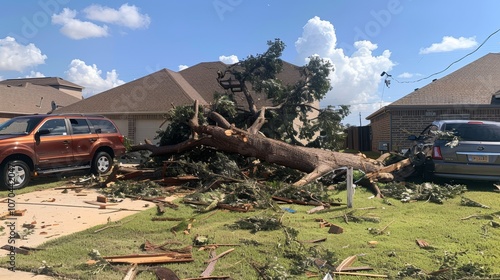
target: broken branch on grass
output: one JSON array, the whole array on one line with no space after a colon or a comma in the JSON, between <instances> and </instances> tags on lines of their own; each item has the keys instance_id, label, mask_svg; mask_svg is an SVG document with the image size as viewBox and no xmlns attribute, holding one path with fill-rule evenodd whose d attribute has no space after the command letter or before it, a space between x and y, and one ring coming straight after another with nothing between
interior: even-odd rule
<instances>
[{"instance_id":1,"label":"broken branch on grass","mask_svg":"<svg viewBox=\"0 0 500 280\"><path fill-rule=\"evenodd\" d=\"M97 233L107 229L121 226L131 221L132 220L128 220L130 221L122 222L112 225L108 225L104 227L94 231L94 233Z\"/></svg>"},{"instance_id":2,"label":"broken branch on grass","mask_svg":"<svg viewBox=\"0 0 500 280\"><path fill-rule=\"evenodd\" d=\"M472 200L468 198L462 196L461 199L461 204L462 206L479 207L489 209L490 207Z\"/></svg>"},{"instance_id":3,"label":"broken branch on grass","mask_svg":"<svg viewBox=\"0 0 500 280\"><path fill-rule=\"evenodd\" d=\"M188 278L184 278L181 280L218 280L218 279L222 280L229 279L233 279L229 276L206 276L208 277L204 277Z\"/></svg>"},{"instance_id":4,"label":"broken branch on grass","mask_svg":"<svg viewBox=\"0 0 500 280\"><path fill-rule=\"evenodd\" d=\"M228 250L207 261L205 261L205 263L209 263L218 259L235 250L235 248L232 248Z\"/></svg>"},{"instance_id":5,"label":"broken branch on grass","mask_svg":"<svg viewBox=\"0 0 500 280\"><path fill-rule=\"evenodd\" d=\"M374 274L357 273L351 272L339 272L333 271L332 274L341 275L361 276L365 277L382 278L388 278L388 275Z\"/></svg>"}]
</instances>

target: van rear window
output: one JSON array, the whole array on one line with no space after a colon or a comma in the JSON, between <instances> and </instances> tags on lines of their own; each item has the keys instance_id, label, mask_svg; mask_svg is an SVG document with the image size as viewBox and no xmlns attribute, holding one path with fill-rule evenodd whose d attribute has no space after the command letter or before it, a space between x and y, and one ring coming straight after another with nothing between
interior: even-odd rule
<instances>
[{"instance_id":1,"label":"van rear window","mask_svg":"<svg viewBox=\"0 0 500 280\"><path fill-rule=\"evenodd\" d=\"M496 142L500 142L500 125L488 124L459 123L453 124L452 122L451 124L447 124L444 128L445 131L452 131L454 135L458 137L461 141L479 141Z\"/></svg>"}]
</instances>

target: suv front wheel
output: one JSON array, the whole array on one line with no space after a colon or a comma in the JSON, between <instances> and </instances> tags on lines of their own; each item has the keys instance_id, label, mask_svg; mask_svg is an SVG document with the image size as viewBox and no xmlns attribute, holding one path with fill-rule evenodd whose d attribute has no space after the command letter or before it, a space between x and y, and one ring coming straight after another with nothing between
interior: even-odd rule
<instances>
[{"instance_id":1,"label":"suv front wheel","mask_svg":"<svg viewBox=\"0 0 500 280\"><path fill-rule=\"evenodd\" d=\"M96 174L105 174L109 172L110 172L111 168L112 168L113 158L106 152L101 151L97 153L93 160L92 167L92 172Z\"/></svg>"},{"instance_id":2,"label":"suv front wheel","mask_svg":"<svg viewBox=\"0 0 500 280\"><path fill-rule=\"evenodd\" d=\"M2 165L1 169L3 181L2 183L2 187L8 189L13 189L15 190L23 188L28 184L31 178L31 172L29 167L24 161L20 160L12 160Z\"/></svg>"}]
</instances>

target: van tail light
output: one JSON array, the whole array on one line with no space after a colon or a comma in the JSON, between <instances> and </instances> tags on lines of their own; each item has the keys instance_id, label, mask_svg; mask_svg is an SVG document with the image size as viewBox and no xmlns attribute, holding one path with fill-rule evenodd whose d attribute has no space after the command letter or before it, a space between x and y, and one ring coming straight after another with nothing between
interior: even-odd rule
<instances>
[{"instance_id":1,"label":"van tail light","mask_svg":"<svg viewBox=\"0 0 500 280\"><path fill-rule=\"evenodd\" d=\"M121 135L119 137L120 142L123 144L124 144L124 137L125 136Z\"/></svg>"},{"instance_id":2,"label":"van tail light","mask_svg":"<svg viewBox=\"0 0 500 280\"><path fill-rule=\"evenodd\" d=\"M433 148L432 155L432 159L438 160L442 160L443 158L440 147L438 146L434 146Z\"/></svg>"}]
</instances>

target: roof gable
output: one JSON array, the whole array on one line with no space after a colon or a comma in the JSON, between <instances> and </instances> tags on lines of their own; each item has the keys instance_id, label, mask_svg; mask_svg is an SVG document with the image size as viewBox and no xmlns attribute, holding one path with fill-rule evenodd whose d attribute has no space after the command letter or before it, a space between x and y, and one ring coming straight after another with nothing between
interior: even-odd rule
<instances>
[{"instance_id":1,"label":"roof gable","mask_svg":"<svg viewBox=\"0 0 500 280\"><path fill-rule=\"evenodd\" d=\"M72 105L58 110L58 112L67 113L67 112L80 113L161 113L166 111L174 106L189 104L195 99L199 100L201 104L207 104L206 102L186 80L179 74L167 69L163 69L154 73L108 90L90 97Z\"/></svg>"},{"instance_id":2,"label":"roof gable","mask_svg":"<svg viewBox=\"0 0 500 280\"><path fill-rule=\"evenodd\" d=\"M500 53L490 53L440 79L435 80L429 84L417 90L390 104L389 106L408 105L442 105L465 104L482 104L484 105L491 104L492 98L500 89Z\"/></svg>"},{"instance_id":3,"label":"roof gable","mask_svg":"<svg viewBox=\"0 0 500 280\"><path fill-rule=\"evenodd\" d=\"M13 79L9 79L2 81L0 81L0 84L10 85L15 86L19 86L24 84L29 83L37 85L48 86L57 87L55 88L62 86L70 88L77 89L81 91L84 88L81 86L65 80L59 77L41 77L37 78L25 78Z\"/></svg>"},{"instance_id":4,"label":"roof gable","mask_svg":"<svg viewBox=\"0 0 500 280\"><path fill-rule=\"evenodd\" d=\"M32 83L25 83L21 86L16 86L0 84L0 94L2 101L0 104L0 113L6 114L21 115L41 113L46 113L52 110L51 102L54 101L56 105L63 106L67 106L80 100L80 99L64 93L51 87L31 84Z\"/></svg>"},{"instance_id":5,"label":"roof gable","mask_svg":"<svg viewBox=\"0 0 500 280\"><path fill-rule=\"evenodd\" d=\"M207 104L213 101L215 92L224 93L225 91L219 84L217 80L217 70L224 71L228 66L221 61L200 63L179 72L164 69L95 95L71 105L56 111L63 113L95 113L104 114L145 113L163 113L175 106L192 104L194 100L198 100L201 104ZM287 83L294 83L300 78L299 67L289 63L283 62L283 70L277 77ZM270 103L264 95L253 93L257 106L266 105ZM236 93L235 97L239 105L247 104L243 94Z\"/></svg>"}]
</instances>

